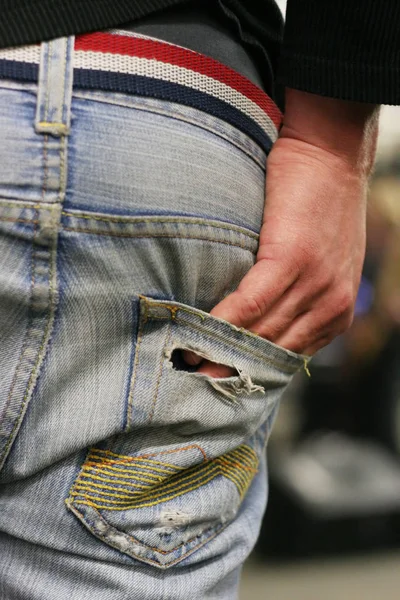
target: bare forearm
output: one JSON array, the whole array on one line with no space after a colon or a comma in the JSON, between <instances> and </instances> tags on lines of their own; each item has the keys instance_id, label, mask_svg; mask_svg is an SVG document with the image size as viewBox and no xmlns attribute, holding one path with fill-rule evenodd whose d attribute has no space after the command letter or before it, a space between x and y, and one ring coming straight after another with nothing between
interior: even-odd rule
<instances>
[{"instance_id":1,"label":"bare forearm","mask_svg":"<svg viewBox=\"0 0 400 600\"><path fill-rule=\"evenodd\" d=\"M358 103L328 98L292 89L286 89L286 109L280 137L294 139L310 144L337 157L341 161L346 161L356 172L369 175L373 166L377 142L380 105Z\"/></svg>"}]
</instances>

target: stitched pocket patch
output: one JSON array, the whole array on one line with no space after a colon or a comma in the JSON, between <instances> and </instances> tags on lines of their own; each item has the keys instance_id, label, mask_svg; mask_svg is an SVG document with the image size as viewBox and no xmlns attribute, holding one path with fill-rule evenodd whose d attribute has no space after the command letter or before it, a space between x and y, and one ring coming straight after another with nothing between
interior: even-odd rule
<instances>
[{"instance_id":1,"label":"stitched pocket patch","mask_svg":"<svg viewBox=\"0 0 400 600\"><path fill-rule=\"evenodd\" d=\"M163 568L169 567L190 554L218 533L233 515L232 509L223 519L217 519L206 531L199 520L200 514L192 514L184 507L198 502L198 498L190 498L194 493L210 501L214 497L214 505L221 509L216 500L222 493L229 498L229 504L237 510L258 469L258 458L251 446L243 445L219 457L209 460L197 446L190 446L174 451L132 457L97 448L91 449L65 503L92 533L110 545L131 556ZM150 528L152 541L141 539L140 531ZM201 462L188 468L184 467L185 462L192 462L195 455L201 456ZM226 480L230 481L233 486L226 490ZM183 541L176 544L178 538ZM162 526L154 527L154 523Z\"/></svg>"},{"instance_id":2,"label":"stitched pocket patch","mask_svg":"<svg viewBox=\"0 0 400 600\"><path fill-rule=\"evenodd\" d=\"M195 490L221 476L228 478L237 488L240 498L244 496L257 470L259 460L253 449L246 445L242 446L222 456L188 469L162 460L158 457L151 456L131 457L116 454L107 450L91 449L83 467L71 491L70 502L90 506L99 510L123 511L154 506L173 499Z\"/></svg>"}]
</instances>

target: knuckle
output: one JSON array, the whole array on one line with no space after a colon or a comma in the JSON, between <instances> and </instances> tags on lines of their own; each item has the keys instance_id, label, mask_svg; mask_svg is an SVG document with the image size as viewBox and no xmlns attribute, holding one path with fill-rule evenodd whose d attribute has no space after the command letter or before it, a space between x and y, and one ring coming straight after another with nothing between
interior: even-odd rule
<instances>
[{"instance_id":1,"label":"knuckle","mask_svg":"<svg viewBox=\"0 0 400 600\"><path fill-rule=\"evenodd\" d=\"M266 308L261 298L257 295L252 296L247 294L241 294L241 298L240 307L241 311L240 318L243 322L250 320L257 320L261 318L265 312Z\"/></svg>"},{"instance_id":2,"label":"knuckle","mask_svg":"<svg viewBox=\"0 0 400 600\"><path fill-rule=\"evenodd\" d=\"M342 286L336 293L332 303L334 317L341 317L345 322L350 321L351 323L354 308L355 300L353 291L350 286Z\"/></svg>"}]
</instances>

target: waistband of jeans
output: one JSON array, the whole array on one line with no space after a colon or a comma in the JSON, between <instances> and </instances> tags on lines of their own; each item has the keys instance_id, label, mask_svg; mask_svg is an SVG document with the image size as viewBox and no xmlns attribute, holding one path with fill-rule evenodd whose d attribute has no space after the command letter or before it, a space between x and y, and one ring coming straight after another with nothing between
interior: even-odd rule
<instances>
[{"instance_id":1,"label":"waistband of jeans","mask_svg":"<svg viewBox=\"0 0 400 600\"><path fill-rule=\"evenodd\" d=\"M134 33L113 30L80 35L74 39L73 64L73 88L79 89L99 90L136 95L175 102L200 110L229 123L250 137L267 153L277 137L282 118L281 112L271 98L261 89L241 74L213 59L202 54L164 41ZM0 50L0 78L34 82L38 81L41 52L42 47L38 44L9 49Z\"/></svg>"}]
</instances>

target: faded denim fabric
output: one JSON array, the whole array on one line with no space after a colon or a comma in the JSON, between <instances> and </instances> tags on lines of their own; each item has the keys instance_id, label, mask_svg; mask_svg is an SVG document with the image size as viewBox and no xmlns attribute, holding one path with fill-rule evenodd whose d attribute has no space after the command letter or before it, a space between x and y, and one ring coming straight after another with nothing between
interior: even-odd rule
<instances>
[{"instance_id":1,"label":"faded denim fabric","mask_svg":"<svg viewBox=\"0 0 400 600\"><path fill-rule=\"evenodd\" d=\"M72 91L71 40L59 40L50 52L45 44L39 84L0 79L0 517L0 599L5 600L231 600L236 597L240 567L254 545L266 502L265 447L282 393L304 358L207 314L213 307L235 288L254 263L264 204L265 153L251 138L229 124L199 110L158 99L101 91ZM210 360L232 366L238 374L228 379L213 379L184 368L180 356L181 349L191 349Z\"/></svg>"}]
</instances>

